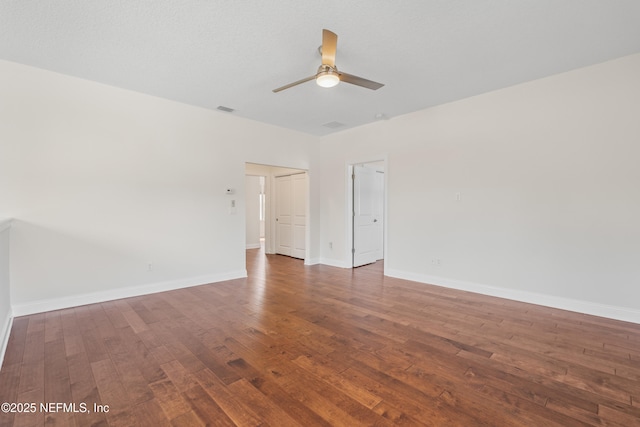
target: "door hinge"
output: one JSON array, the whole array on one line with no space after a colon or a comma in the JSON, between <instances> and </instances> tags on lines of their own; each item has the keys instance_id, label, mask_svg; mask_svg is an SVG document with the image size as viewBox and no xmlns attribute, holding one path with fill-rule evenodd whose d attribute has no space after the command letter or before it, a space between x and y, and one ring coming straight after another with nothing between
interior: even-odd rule
<instances>
[{"instance_id":1,"label":"door hinge","mask_svg":"<svg viewBox=\"0 0 640 427\"><path fill-rule=\"evenodd\" d=\"M352 254L355 254L355 248L352 248Z\"/></svg>"}]
</instances>

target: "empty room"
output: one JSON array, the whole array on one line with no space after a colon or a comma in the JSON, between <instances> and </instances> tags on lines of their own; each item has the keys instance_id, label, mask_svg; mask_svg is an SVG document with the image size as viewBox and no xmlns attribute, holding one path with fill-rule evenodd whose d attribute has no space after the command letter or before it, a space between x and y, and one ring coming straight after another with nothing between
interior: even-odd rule
<instances>
[{"instance_id":1,"label":"empty room","mask_svg":"<svg viewBox=\"0 0 640 427\"><path fill-rule=\"evenodd\" d=\"M0 426L392 426L640 426L640 3L633 0L522 0L256 2L211 0L105 1L2 0L0 10Z\"/></svg>"}]
</instances>

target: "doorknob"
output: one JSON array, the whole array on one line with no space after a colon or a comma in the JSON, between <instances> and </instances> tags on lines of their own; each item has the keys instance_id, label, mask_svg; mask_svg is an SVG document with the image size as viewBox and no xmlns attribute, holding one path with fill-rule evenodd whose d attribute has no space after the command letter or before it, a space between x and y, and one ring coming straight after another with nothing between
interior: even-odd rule
<instances>
[{"instance_id":1,"label":"doorknob","mask_svg":"<svg viewBox=\"0 0 640 427\"><path fill-rule=\"evenodd\" d=\"M374 223L378 221L379 220L375 219L373 221Z\"/></svg>"}]
</instances>

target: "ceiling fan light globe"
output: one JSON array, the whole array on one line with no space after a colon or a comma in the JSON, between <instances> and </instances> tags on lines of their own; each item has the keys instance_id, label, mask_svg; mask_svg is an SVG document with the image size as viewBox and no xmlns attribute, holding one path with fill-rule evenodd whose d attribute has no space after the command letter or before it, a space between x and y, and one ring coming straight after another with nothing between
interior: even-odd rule
<instances>
[{"instance_id":1,"label":"ceiling fan light globe","mask_svg":"<svg viewBox=\"0 0 640 427\"><path fill-rule=\"evenodd\" d=\"M330 71L320 72L316 77L316 81L317 85L326 88L335 87L340 81L338 74L334 73Z\"/></svg>"}]
</instances>

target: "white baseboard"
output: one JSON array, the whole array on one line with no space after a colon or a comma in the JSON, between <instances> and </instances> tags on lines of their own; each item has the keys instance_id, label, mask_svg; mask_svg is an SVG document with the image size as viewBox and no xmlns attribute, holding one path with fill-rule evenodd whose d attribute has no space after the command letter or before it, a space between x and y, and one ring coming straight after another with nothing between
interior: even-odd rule
<instances>
[{"instance_id":1,"label":"white baseboard","mask_svg":"<svg viewBox=\"0 0 640 427\"><path fill-rule=\"evenodd\" d=\"M258 249L262 246L261 245L260 243L249 243L247 244L246 245L246 249Z\"/></svg>"},{"instance_id":2,"label":"white baseboard","mask_svg":"<svg viewBox=\"0 0 640 427\"><path fill-rule=\"evenodd\" d=\"M239 270L226 273L188 278L145 285L122 288L106 291L77 295L71 295L66 297L32 301L25 303L13 305L13 316L20 316L56 310L119 299L196 286L211 283L247 277L247 270Z\"/></svg>"},{"instance_id":3,"label":"white baseboard","mask_svg":"<svg viewBox=\"0 0 640 427\"><path fill-rule=\"evenodd\" d=\"M623 307L606 305L588 301L578 300L550 295L491 286L487 285L435 276L419 274L386 268L385 275L392 277L423 283L466 291L518 301L591 315L640 324L640 310Z\"/></svg>"},{"instance_id":4,"label":"white baseboard","mask_svg":"<svg viewBox=\"0 0 640 427\"><path fill-rule=\"evenodd\" d=\"M13 315L10 309L6 317L2 323L0 331L0 367L2 367L3 362L8 343L10 335L11 327L12 329Z\"/></svg>"},{"instance_id":5,"label":"white baseboard","mask_svg":"<svg viewBox=\"0 0 640 427\"><path fill-rule=\"evenodd\" d=\"M318 263L335 267L344 268L352 268L352 265L351 265L343 260L320 258L318 261Z\"/></svg>"}]
</instances>

